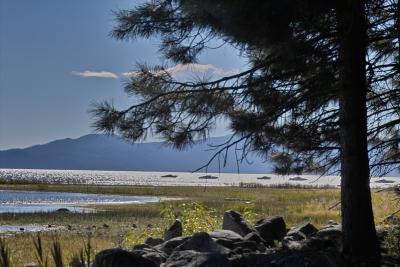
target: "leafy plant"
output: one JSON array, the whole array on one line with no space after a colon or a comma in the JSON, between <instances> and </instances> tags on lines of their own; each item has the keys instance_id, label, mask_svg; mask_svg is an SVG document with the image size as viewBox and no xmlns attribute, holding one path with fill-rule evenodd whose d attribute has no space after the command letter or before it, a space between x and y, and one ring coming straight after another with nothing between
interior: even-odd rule
<instances>
[{"instance_id":1,"label":"leafy plant","mask_svg":"<svg viewBox=\"0 0 400 267\"><path fill-rule=\"evenodd\" d=\"M142 230L140 234L133 232L128 233L125 237L124 243L126 244L139 243L144 241L148 236L163 236L164 231L177 219L180 219L183 225L184 235L191 235L197 232L215 230L220 224L220 218L216 214L215 210L199 203L194 202L192 203L185 203L177 205L167 204L163 207L160 213L163 219L159 224L153 227L149 227Z\"/></svg>"}]
</instances>

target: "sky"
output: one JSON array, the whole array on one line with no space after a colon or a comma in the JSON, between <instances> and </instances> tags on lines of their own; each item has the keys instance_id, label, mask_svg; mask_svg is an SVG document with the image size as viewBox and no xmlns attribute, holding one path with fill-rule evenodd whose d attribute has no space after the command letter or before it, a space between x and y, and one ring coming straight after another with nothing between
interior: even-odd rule
<instances>
[{"instance_id":1,"label":"sky","mask_svg":"<svg viewBox=\"0 0 400 267\"><path fill-rule=\"evenodd\" d=\"M143 1L131 0L0 0L0 150L26 147L37 144L41 144L57 139L78 137L95 131L90 127L93 120L88 112L92 103L111 99L117 107L126 107L134 100L127 97L122 88L127 73L134 70L137 63L146 63L150 65L163 64L170 66L170 71L177 74L193 71L212 73L216 76L234 72L244 67L245 63L234 49L228 46L206 52L200 57L199 64L191 67L176 65L163 59L158 52L158 38L148 40L118 41L110 37L110 32L115 22L111 11L131 8ZM224 129L220 127L214 135L223 134Z\"/></svg>"}]
</instances>

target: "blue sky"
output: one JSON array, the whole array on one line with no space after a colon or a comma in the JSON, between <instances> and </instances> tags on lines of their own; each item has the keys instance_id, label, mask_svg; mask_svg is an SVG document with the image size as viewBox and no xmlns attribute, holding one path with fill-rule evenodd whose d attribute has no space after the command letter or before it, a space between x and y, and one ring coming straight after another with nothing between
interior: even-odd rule
<instances>
[{"instance_id":1,"label":"blue sky","mask_svg":"<svg viewBox=\"0 0 400 267\"><path fill-rule=\"evenodd\" d=\"M90 126L92 121L88 112L91 103L104 100L113 100L116 105L122 107L128 105L132 100L128 99L122 89L125 73L134 69L136 62L155 64L166 63L157 52L158 39L127 42L117 41L108 36L114 24L111 10L126 9L135 6L139 1L125 0L0 0L0 150L19 147L24 147L61 138L73 138L93 132ZM216 73L233 71L243 67L244 61L239 58L236 51L229 47L224 48L205 53L200 59L199 69ZM186 70L170 64L177 73Z\"/></svg>"}]
</instances>

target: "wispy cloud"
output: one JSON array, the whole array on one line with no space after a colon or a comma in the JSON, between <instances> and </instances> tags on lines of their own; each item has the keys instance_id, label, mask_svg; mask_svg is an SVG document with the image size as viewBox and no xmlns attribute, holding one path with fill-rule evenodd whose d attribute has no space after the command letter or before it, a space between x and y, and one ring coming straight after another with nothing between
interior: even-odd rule
<instances>
[{"instance_id":1,"label":"wispy cloud","mask_svg":"<svg viewBox=\"0 0 400 267\"><path fill-rule=\"evenodd\" d=\"M201 73L204 74L208 73L212 74L216 76L223 76L234 75L234 74L239 72L239 70L235 69L225 70L227 69L219 68L211 64L178 64L174 66L166 69L164 70L170 74L170 75L175 76L190 74L197 74ZM127 77L134 76L135 76L139 73L136 71L130 71L132 72L128 72L122 73L122 75Z\"/></svg>"},{"instance_id":2,"label":"wispy cloud","mask_svg":"<svg viewBox=\"0 0 400 267\"><path fill-rule=\"evenodd\" d=\"M86 70L82 72L74 71L73 70L72 74L75 75L86 78L107 78L118 79L118 75L112 72L104 71L92 71Z\"/></svg>"}]
</instances>

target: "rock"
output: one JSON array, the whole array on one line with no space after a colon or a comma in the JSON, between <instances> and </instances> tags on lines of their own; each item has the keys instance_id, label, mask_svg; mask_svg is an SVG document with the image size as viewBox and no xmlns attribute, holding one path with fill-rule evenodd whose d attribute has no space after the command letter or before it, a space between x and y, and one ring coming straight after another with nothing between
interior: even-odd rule
<instances>
[{"instance_id":1,"label":"rock","mask_svg":"<svg viewBox=\"0 0 400 267\"><path fill-rule=\"evenodd\" d=\"M93 267L127 267L138 266L155 267L159 267L156 263L136 253L120 249L108 249L102 251L96 255L93 263Z\"/></svg>"},{"instance_id":2,"label":"rock","mask_svg":"<svg viewBox=\"0 0 400 267\"><path fill-rule=\"evenodd\" d=\"M326 227L319 230L315 235L315 236L319 238L330 239L335 239L333 240L341 239L342 232L342 228L341 225L332 225L327 227Z\"/></svg>"},{"instance_id":3,"label":"rock","mask_svg":"<svg viewBox=\"0 0 400 267\"><path fill-rule=\"evenodd\" d=\"M230 230L214 230L216 231L208 232L208 233L211 237L218 240L219 239L228 239L236 242L244 240L242 239L244 238L240 235Z\"/></svg>"},{"instance_id":4,"label":"rock","mask_svg":"<svg viewBox=\"0 0 400 267\"><path fill-rule=\"evenodd\" d=\"M133 250L139 250L148 249L152 249L153 247L147 244L137 244L133 246Z\"/></svg>"},{"instance_id":5,"label":"rock","mask_svg":"<svg viewBox=\"0 0 400 267\"><path fill-rule=\"evenodd\" d=\"M173 251L176 251L193 250L197 252L215 252L221 254L229 254L230 250L214 241L208 233L204 232L198 232L200 233L195 233L195 234L180 245Z\"/></svg>"},{"instance_id":6,"label":"rock","mask_svg":"<svg viewBox=\"0 0 400 267\"><path fill-rule=\"evenodd\" d=\"M155 248L145 244L142 244L142 246L134 246L133 251L133 252L142 256L145 258L150 260L158 264L159 265L164 262L165 262L168 256L168 255L161 251Z\"/></svg>"},{"instance_id":7,"label":"rock","mask_svg":"<svg viewBox=\"0 0 400 267\"><path fill-rule=\"evenodd\" d=\"M188 237L175 237L177 238L173 238L159 245L155 246L156 249L161 251L167 254L168 255L170 255L175 248L190 238Z\"/></svg>"},{"instance_id":8,"label":"rock","mask_svg":"<svg viewBox=\"0 0 400 267\"><path fill-rule=\"evenodd\" d=\"M256 232L254 232L247 234L243 239L243 241L253 241L257 243L258 244L268 245L270 246L271 244L267 242ZM273 243L272 244L273 246Z\"/></svg>"},{"instance_id":9,"label":"rock","mask_svg":"<svg viewBox=\"0 0 400 267\"><path fill-rule=\"evenodd\" d=\"M161 238L156 238L150 237L146 239L145 244L147 244L151 246L155 246L163 243L165 241Z\"/></svg>"},{"instance_id":10,"label":"rock","mask_svg":"<svg viewBox=\"0 0 400 267\"><path fill-rule=\"evenodd\" d=\"M338 225L338 223L337 222L333 220L329 220L328 223L329 227L331 225Z\"/></svg>"},{"instance_id":11,"label":"rock","mask_svg":"<svg viewBox=\"0 0 400 267\"><path fill-rule=\"evenodd\" d=\"M212 253L199 252L191 250L184 251L175 251L167 260L161 267L233 267L229 261L226 257L220 254L216 253Z\"/></svg>"},{"instance_id":12,"label":"rock","mask_svg":"<svg viewBox=\"0 0 400 267\"><path fill-rule=\"evenodd\" d=\"M164 240L168 241L169 240L173 238L182 236L183 228L182 229L182 224L179 220L175 220L175 221L170 227L170 228L165 231L164 236Z\"/></svg>"},{"instance_id":13,"label":"rock","mask_svg":"<svg viewBox=\"0 0 400 267\"><path fill-rule=\"evenodd\" d=\"M286 225L284 219L280 216L272 216L264 219L260 220L255 224L255 228L263 239L267 241L274 240L282 240L283 238L286 234Z\"/></svg>"},{"instance_id":14,"label":"rock","mask_svg":"<svg viewBox=\"0 0 400 267\"><path fill-rule=\"evenodd\" d=\"M246 220L245 220L241 214L231 210L225 212L223 218L223 227L221 227L225 230L230 230L237 233L243 237L249 233L256 231L254 227Z\"/></svg>"},{"instance_id":15,"label":"rock","mask_svg":"<svg viewBox=\"0 0 400 267\"><path fill-rule=\"evenodd\" d=\"M58 213L70 213L71 211L67 208L60 208L55 211Z\"/></svg>"},{"instance_id":16,"label":"rock","mask_svg":"<svg viewBox=\"0 0 400 267\"><path fill-rule=\"evenodd\" d=\"M249 240L245 240L247 241L243 241L234 243L235 248L234 252L239 253L263 252L267 249L266 248L263 243L256 243L255 241Z\"/></svg>"},{"instance_id":17,"label":"rock","mask_svg":"<svg viewBox=\"0 0 400 267\"><path fill-rule=\"evenodd\" d=\"M304 245L301 241L305 239L297 239L299 238L295 235L296 236L290 235L292 236L285 236L283 240L282 241L282 247L283 249L294 250L299 250L303 249Z\"/></svg>"},{"instance_id":18,"label":"rock","mask_svg":"<svg viewBox=\"0 0 400 267\"><path fill-rule=\"evenodd\" d=\"M304 233L303 234L307 237L308 237L314 234L319 230L310 223L305 223L305 224L292 228L287 234L287 236L298 234L298 232Z\"/></svg>"},{"instance_id":19,"label":"rock","mask_svg":"<svg viewBox=\"0 0 400 267\"><path fill-rule=\"evenodd\" d=\"M343 263L341 261L341 256L338 254L334 254L324 253L316 251L297 251L281 250L272 253L264 254L246 254L235 258L231 261L232 265L236 266L240 266L263 267L285 267L289 266L294 267L301 267L305 266L314 267L336 267L343 266Z\"/></svg>"}]
</instances>

